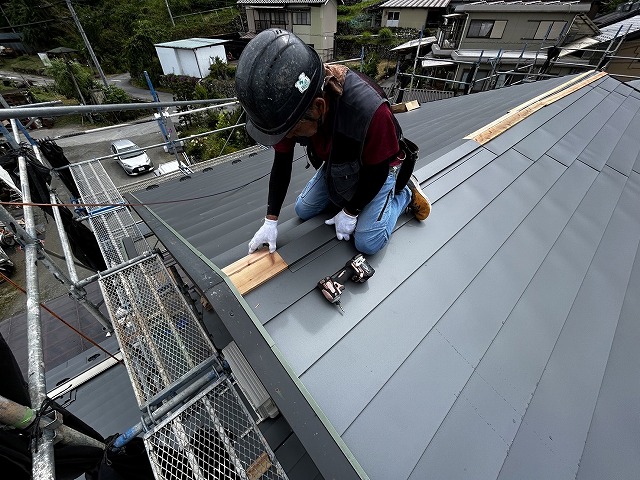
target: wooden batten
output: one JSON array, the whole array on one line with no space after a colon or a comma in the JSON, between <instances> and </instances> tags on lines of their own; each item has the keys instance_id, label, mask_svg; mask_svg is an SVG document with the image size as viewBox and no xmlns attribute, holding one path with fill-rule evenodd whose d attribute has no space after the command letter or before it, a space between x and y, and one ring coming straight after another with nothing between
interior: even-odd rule
<instances>
[{"instance_id":1,"label":"wooden batten","mask_svg":"<svg viewBox=\"0 0 640 480\"><path fill-rule=\"evenodd\" d=\"M545 106L549 105L595 81L604 76L607 72L599 72L585 78L581 75L581 79L577 83L575 79L545 93L511 110L503 116L465 137L465 139L471 139L483 145Z\"/></svg>"},{"instance_id":2,"label":"wooden batten","mask_svg":"<svg viewBox=\"0 0 640 480\"><path fill-rule=\"evenodd\" d=\"M397 104L395 104L391 105L391 109L393 113L400 113L410 111L416 109L420 107L420 103L416 100L411 101Z\"/></svg>"},{"instance_id":3,"label":"wooden batten","mask_svg":"<svg viewBox=\"0 0 640 480\"><path fill-rule=\"evenodd\" d=\"M266 250L262 250L248 255L222 269L242 295L247 293L261 285L287 268L287 264L277 252L271 254Z\"/></svg>"}]
</instances>

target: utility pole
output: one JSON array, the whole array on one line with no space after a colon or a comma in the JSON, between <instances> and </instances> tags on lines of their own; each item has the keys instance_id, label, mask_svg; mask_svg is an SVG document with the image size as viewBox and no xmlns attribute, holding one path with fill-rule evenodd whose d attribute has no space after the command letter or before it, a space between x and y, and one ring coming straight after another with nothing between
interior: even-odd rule
<instances>
[{"instance_id":1,"label":"utility pole","mask_svg":"<svg viewBox=\"0 0 640 480\"><path fill-rule=\"evenodd\" d=\"M165 4L167 8L170 19L173 26L175 27L175 24L174 19L171 12L169 5L168 0L165 0Z\"/></svg>"},{"instance_id":2,"label":"utility pole","mask_svg":"<svg viewBox=\"0 0 640 480\"><path fill-rule=\"evenodd\" d=\"M70 0L66 0L66 3L71 13L73 19L82 37L86 47L91 57L93 62L97 69L103 83L105 87L108 87L109 85L105 76L98 61L87 37L84 31Z\"/></svg>"}]
</instances>

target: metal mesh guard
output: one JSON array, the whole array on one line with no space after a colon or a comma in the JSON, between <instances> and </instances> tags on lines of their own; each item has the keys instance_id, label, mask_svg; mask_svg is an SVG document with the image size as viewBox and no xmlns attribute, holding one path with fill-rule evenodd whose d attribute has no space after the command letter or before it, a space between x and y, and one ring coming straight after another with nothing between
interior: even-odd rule
<instances>
[{"instance_id":1,"label":"metal mesh guard","mask_svg":"<svg viewBox=\"0 0 640 480\"><path fill-rule=\"evenodd\" d=\"M139 405L143 406L156 395L188 373L214 354L214 349L194 314L158 256L153 256L100 278L99 283L117 336Z\"/></svg>"},{"instance_id":2,"label":"metal mesh guard","mask_svg":"<svg viewBox=\"0 0 640 480\"><path fill-rule=\"evenodd\" d=\"M171 480L175 479L186 480L222 479L227 480L287 479L286 475L260 432L239 399L228 378L222 377L172 415L145 434L144 441L156 479Z\"/></svg>"}]
</instances>

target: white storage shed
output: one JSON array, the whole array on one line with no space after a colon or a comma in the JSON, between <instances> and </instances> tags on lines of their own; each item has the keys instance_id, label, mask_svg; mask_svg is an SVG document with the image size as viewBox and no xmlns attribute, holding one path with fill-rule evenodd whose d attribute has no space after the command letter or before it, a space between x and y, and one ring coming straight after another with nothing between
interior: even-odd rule
<instances>
[{"instance_id":1,"label":"white storage shed","mask_svg":"<svg viewBox=\"0 0 640 480\"><path fill-rule=\"evenodd\" d=\"M164 74L185 75L198 78L203 78L208 75L210 65L215 62L216 56L225 63L228 62L224 45L229 40L201 38L186 39L162 43L154 45L160 61Z\"/></svg>"}]
</instances>

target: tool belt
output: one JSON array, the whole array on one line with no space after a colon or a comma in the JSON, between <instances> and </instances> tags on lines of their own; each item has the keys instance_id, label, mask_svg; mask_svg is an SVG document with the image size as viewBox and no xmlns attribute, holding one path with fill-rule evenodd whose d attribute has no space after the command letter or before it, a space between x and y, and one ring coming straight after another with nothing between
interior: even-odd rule
<instances>
[{"instance_id":1,"label":"tool belt","mask_svg":"<svg viewBox=\"0 0 640 480\"><path fill-rule=\"evenodd\" d=\"M396 177L395 190L396 195L406 186L414 170L415 164L418 157L419 147L414 143L406 138L399 139L400 151L404 153L404 157Z\"/></svg>"}]
</instances>

